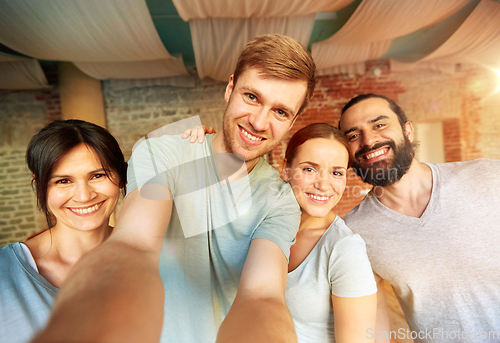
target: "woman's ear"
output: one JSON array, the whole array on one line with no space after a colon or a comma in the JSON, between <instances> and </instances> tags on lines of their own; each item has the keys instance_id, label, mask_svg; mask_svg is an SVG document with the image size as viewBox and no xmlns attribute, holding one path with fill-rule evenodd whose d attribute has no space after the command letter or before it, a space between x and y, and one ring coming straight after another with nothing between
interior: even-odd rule
<instances>
[{"instance_id":1,"label":"woman's ear","mask_svg":"<svg viewBox=\"0 0 500 343\"><path fill-rule=\"evenodd\" d=\"M290 178L290 169L287 165L287 160L285 159L283 160L282 169L282 179L283 179L288 182Z\"/></svg>"}]
</instances>

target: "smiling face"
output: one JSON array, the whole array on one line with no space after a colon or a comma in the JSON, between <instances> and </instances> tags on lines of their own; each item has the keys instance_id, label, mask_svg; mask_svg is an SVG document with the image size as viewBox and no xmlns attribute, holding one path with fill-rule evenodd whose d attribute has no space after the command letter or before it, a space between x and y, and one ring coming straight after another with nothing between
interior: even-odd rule
<instances>
[{"instance_id":1,"label":"smiling face","mask_svg":"<svg viewBox=\"0 0 500 343\"><path fill-rule=\"evenodd\" d=\"M247 164L256 162L259 157L272 150L282 139L291 127L302 104L306 95L307 83L303 81L286 80L262 75L259 68L250 68L241 73L236 84L234 84L232 75L225 93L225 99L228 104L224 114L223 131L225 152L238 154L243 157Z\"/></svg>"},{"instance_id":2,"label":"smiling face","mask_svg":"<svg viewBox=\"0 0 500 343\"><path fill-rule=\"evenodd\" d=\"M83 231L87 231L107 228L109 219L116 206L119 196L119 183L113 175L109 175L104 171L96 153L85 144L80 144L74 148L61 158L53 168L47 191L47 203L49 210L56 218L56 226Z\"/></svg>"},{"instance_id":3,"label":"smiling face","mask_svg":"<svg viewBox=\"0 0 500 343\"><path fill-rule=\"evenodd\" d=\"M321 218L326 216L338 202L341 198L346 185L346 175L349 157L348 152L345 146L334 139L319 138L315 138L307 141L300 146L294 160L289 162L288 168L285 172L285 176L292 187L294 193L302 211L313 217Z\"/></svg>"},{"instance_id":4,"label":"smiling face","mask_svg":"<svg viewBox=\"0 0 500 343\"><path fill-rule=\"evenodd\" d=\"M364 181L376 186L388 186L398 181L406 172L413 161L414 151L412 146L413 130L411 123L407 122L403 131L396 115L391 109L387 101L380 98L368 98L347 109L341 117L340 128L348 140L353 161L353 169Z\"/></svg>"}]
</instances>

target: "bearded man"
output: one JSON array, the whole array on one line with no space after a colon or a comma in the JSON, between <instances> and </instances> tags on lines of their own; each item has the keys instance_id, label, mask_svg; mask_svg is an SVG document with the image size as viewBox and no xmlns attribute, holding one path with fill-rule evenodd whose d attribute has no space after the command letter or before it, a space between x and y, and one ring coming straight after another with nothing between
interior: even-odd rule
<instances>
[{"instance_id":1,"label":"bearded man","mask_svg":"<svg viewBox=\"0 0 500 343\"><path fill-rule=\"evenodd\" d=\"M368 255L377 278L386 280L393 286L411 330L406 337L418 342L485 342L500 341L500 254L497 246L500 241L500 197L496 191L500 186L500 178L497 171L500 167L500 161L484 159L444 164L421 163L414 158L414 129L401 108L392 100L382 95L364 94L351 99L343 108L339 126L349 141L354 171L365 181L375 186L365 199L343 219L353 232L359 233L366 242ZM376 338L385 338L383 332L370 332ZM384 299L383 287L379 287L379 298Z\"/></svg>"}]
</instances>

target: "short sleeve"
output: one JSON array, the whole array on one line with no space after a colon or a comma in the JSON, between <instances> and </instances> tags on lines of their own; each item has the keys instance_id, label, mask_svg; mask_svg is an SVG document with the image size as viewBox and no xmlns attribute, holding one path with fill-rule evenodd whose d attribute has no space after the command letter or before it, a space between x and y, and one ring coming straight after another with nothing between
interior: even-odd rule
<instances>
[{"instance_id":1,"label":"short sleeve","mask_svg":"<svg viewBox=\"0 0 500 343\"><path fill-rule=\"evenodd\" d=\"M144 141L135 148L128 163L127 176L128 181L127 188L127 195L136 189L141 187L146 184L157 184L165 186L174 193L174 185L175 173L178 172L178 168L174 168L180 164L176 159L177 151L175 144L168 136L163 136L159 138L151 138Z\"/></svg>"},{"instance_id":2,"label":"short sleeve","mask_svg":"<svg viewBox=\"0 0 500 343\"><path fill-rule=\"evenodd\" d=\"M288 184L283 184L283 191L274 204L270 212L256 230L253 235L252 239L259 238L263 238L271 241L278 245L285 255L288 261L290 253L290 248L295 242L295 237L297 233L300 222L301 211L291 189Z\"/></svg>"},{"instance_id":3,"label":"short sleeve","mask_svg":"<svg viewBox=\"0 0 500 343\"><path fill-rule=\"evenodd\" d=\"M357 234L351 234L336 243L330 257L328 274L331 287L331 293L336 296L343 297L358 297L370 295L377 292L376 284L370 262L367 256L365 243L361 237Z\"/></svg>"}]
</instances>

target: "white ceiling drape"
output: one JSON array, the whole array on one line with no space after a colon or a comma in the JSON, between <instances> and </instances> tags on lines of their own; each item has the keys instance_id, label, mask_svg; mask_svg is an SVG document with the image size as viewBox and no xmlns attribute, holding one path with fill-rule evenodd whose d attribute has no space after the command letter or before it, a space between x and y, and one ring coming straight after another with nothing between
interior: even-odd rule
<instances>
[{"instance_id":1,"label":"white ceiling drape","mask_svg":"<svg viewBox=\"0 0 500 343\"><path fill-rule=\"evenodd\" d=\"M0 53L0 89L20 90L23 89L41 89L50 87L43 71L38 61L34 59L25 58L6 54Z\"/></svg>"},{"instance_id":2,"label":"white ceiling drape","mask_svg":"<svg viewBox=\"0 0 500 343\"><path fill-rule=\"evenodd\" d=\"M209 77L215 80L227 81L234 70L238 58L241 51L248 42L257 36L266 33L278 33L292 37L303 45L307 46L314 24L315 14L305 16L287 17L233 19L229 18L191 19L190 25L197 70L200 78Z\"/></svg>"},{"instance_id":3,"label":"white ceiling drape","mask_svg":"<svg viewBox=\"0 0 500 343\"><path fill-rule=\"evenodd\" d=\"M318 75L343 73L364 74L367 60L390 59L391 70L405 70L413 68L428 68L452 73L455 63L474 63L500 69L500 0L364 0L360 1L346 0L172 0L181 18L189 21L197 71L200 77L226 81L234 69L237 58L245 44L256 36L265 33L280 33L293 37L305 46L309 45L315 20L322 20L317 27L335 31L357 5L357 7L340 29L328 39L312 44L312 54L317 65ZM21 89L48 87L39 62L30 58L72 62L87 75L98 79L141 80L131 84L148 84L143 80L188 75L181 57L173 57L161 42L169 37L159 36L145 0L0 0L0 44L32 58L0 54L0 88ZM314 16L319 12L329 12L332 22L325 22L324 16ZM340 11L350 4L348 11ZM173 30L169 35L174 36L178 33ZM162 16L156 12L157 19Z\"/></svg>"},{"instance_id":4,"label":"white ceiling drape","mask_svg":"<svg viewBox=\"0 0 500 343\"><path fill-rule=\"evenodd\" d=\"M423 61L427 61L431 60L438 61L459 61L468 62L472 61L492 67L500 68L500 3L489 0L482 0L470 15L448 40L435 51L424 58Z\"/></svg>"},{"instance_id":5,"label":"white ceiling drape","mask_svg":"<svg viewBox=\"0 0 500 343\"><path fill-rule=\"evenodd\" d=\"M421 1L407 0L364 0L342 28L327 40L313 44L312 49L312 54L319 70L326 69L341 65L380 58L390 47L394 39L433 24L451 15L463 7L470 0L441 0L429 1L423 6Z\"/></svg>"},{"instance_id":6,"label":"white ceiling drape","mask_svg":"<svg viewBox=\"0 0 500 343\"><path fill-rule=\"evenodd\" d=\"M401 71L418 68L424 68L446 72L453 72L456 63L478 63L491 68L500 68L500 25L500 3L489 0L481 0L481 1L453 34L442 44L437 49L414 63L407 63L391 61L391 70L397 71Z\"/></svg>"},{"instance_id":7,"label":"white ceiling drape","mask_svg":"<svg viewBox=\"0 0 500 343\"><path fill-rule=\"evenodd\" d=\"M75 65L86 74L96 79L104 80L109 78L116 79L129 79L152 78L161 78L187 74L187 72L181 58L172 58L168 59L151 60L136 62L132 61L118 62L74 62Z\"/></svg>"},{"instance_id":8,"label":"white ceiling drape","mask_svg":"<svg viewBox=\"0 0 500 343\"><path fill-rule=\"evenodd\" d=\"M177 11L183 20L187 21L191 19L222 18L248 18L252 17L257 18L296 16L302 16L319 12L327 12L339 10L350 4L354 0L249 0L244 1L224 0L172 0L175 6Z\"/></svg>"},{"instance_id":9,"label":"white ceiling drape","mask_svg":"<svg viewBox=\"0 0 500 343\"><path fill-rule=\"evenodd\" d=\"M99 70L101 78L116 77L124 78L137 77L138 71L142 70L145 78L157 72L161 75L178 74L182 61L170 62L174 59L165 49L155 28L144 0L16 0L14 1L3 1L0 13L0 42L12 49L32 57L43 59L87 63L85 68L90 69L89 63L97 63L94 69ZM128 62L131 69L125 68L117 64L108 75L100 63L106 62L109 68L113 62L119 63ZM141 64L142 61L156 61L160 60L169 61L160 66L157 62L151 65L156 68L160 67L160 71L148 69L148 64ZM177 71L166 70L167 66L175 66ZM182 64L181 71L186 72ZM134 63L139 65L134 67Z\"/></svg>"}]
</instances>

